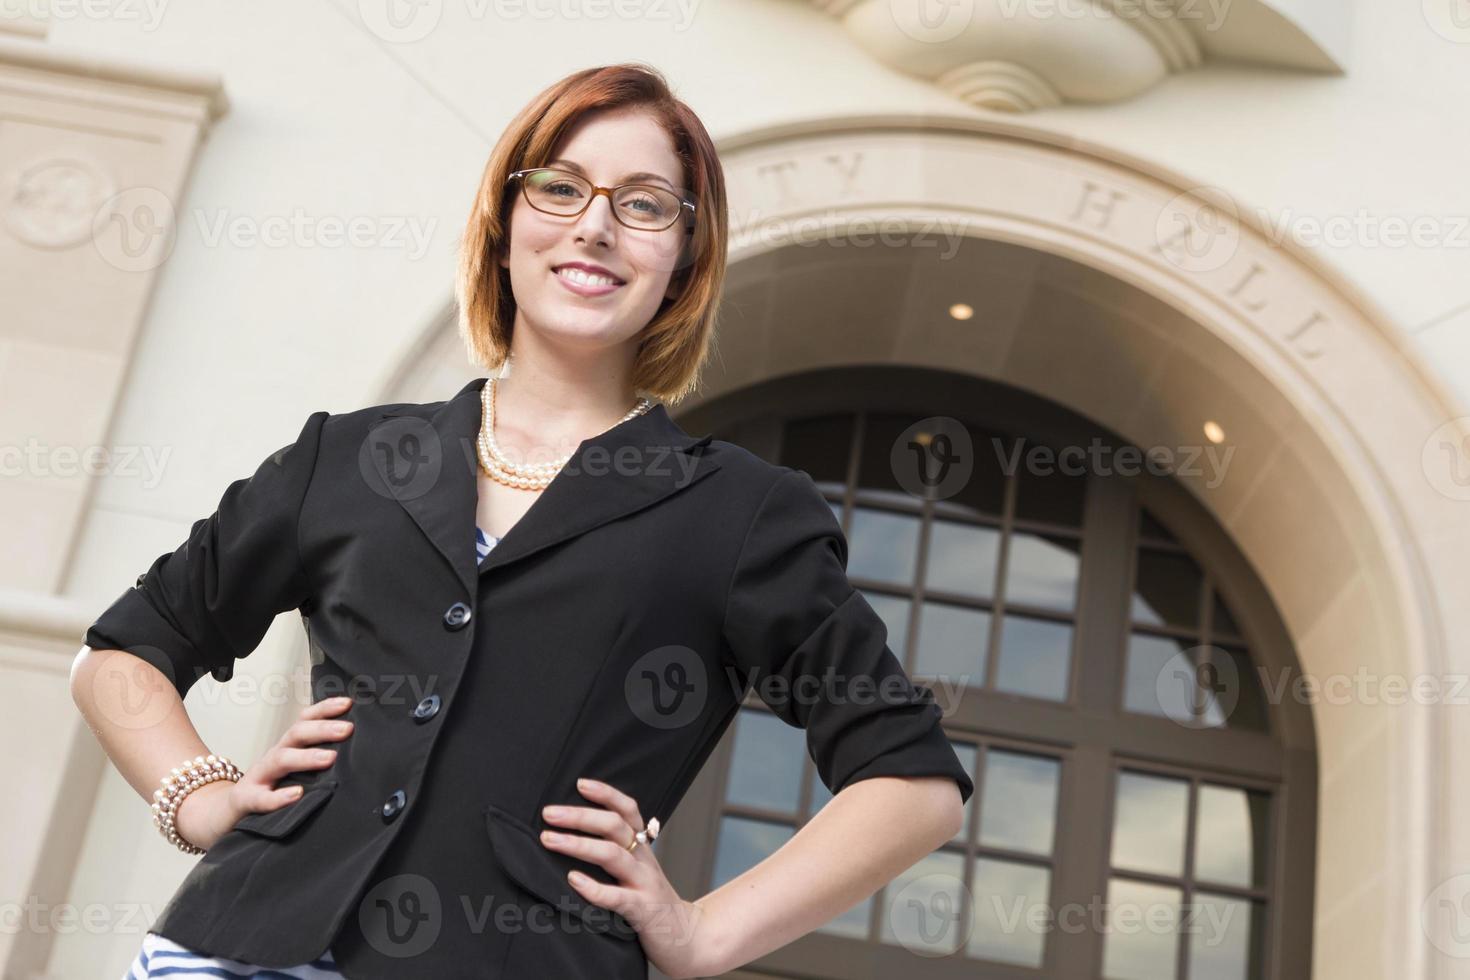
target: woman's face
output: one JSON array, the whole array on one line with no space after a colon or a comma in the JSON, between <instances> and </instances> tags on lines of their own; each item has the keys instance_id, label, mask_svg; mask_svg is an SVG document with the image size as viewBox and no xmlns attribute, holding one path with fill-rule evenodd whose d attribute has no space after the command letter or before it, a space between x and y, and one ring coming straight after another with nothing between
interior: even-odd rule
<instances>
[{"instance_id":1,"label":"woman's face","mask_svg":"<svg viewBox=\"0 0 1470 980\"><path fill-rule=\"evenodd\" d=\"M615 345L629 340L651 321L663 300L675 291L672 279L686 234L682 221L662 231L629 228L615 219L609 197L596 194L587 209L578 217L557 216L534 209L526 200L517 181L509 225L509 254L500 260L508 268L516 307L516 327L527 326L548 340L591 349ZM682 169L668 134L647 111L634 109L588 113L568 132L547 166L574 171L595 185L610 187L632 182L684 187ZM570 281L557 271L577 263L600 268L600 274L615 279L612 286Z\"/></svg>"}]
</instances>

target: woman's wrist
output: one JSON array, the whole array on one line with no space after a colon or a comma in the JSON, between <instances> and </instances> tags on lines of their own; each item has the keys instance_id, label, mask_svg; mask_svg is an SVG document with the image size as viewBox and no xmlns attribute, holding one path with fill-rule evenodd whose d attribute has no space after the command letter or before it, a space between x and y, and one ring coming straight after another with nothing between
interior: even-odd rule
<instances>
[{"instance_id":1,"label":"woman's wrist","mask_svg":"<svg viewBox=\"0 0 1470 980\"><path fill-rule=\"evenodd\" d=\"M733 960L732 951L736 946L739 938L728 934L726 919L715 914L707 903L707 896L691 902L691 942L695 948L695 954L692 959L696 967L693 977L719 976L742 964Z\"/></svg>"},{"instance_id":2,"label":"woman's wrist","mask_svg":"<svg viewBox=\"0 0 1470 980\"><path fill-rule=\"evenodd\" d=\"M190 792L180 801L175 816L175 827L179 836L192 845L206 852L242 814L233 814L230 801L233 784L230 780L218 780L201 786Z\"/></svg>"}]
</instances>

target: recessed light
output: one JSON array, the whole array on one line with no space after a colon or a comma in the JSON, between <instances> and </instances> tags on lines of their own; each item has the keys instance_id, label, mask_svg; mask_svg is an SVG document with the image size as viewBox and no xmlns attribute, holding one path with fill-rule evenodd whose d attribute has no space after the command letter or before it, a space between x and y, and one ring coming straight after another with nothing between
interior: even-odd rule
<instances>
[{"instance_id":1,"label":"recessed light","mask_svg":"<svg viewBox=\"0 0 1470 980\"><path fill-rule=\"evenodd\" d=\"M973 308L967 304L961 303L955 303L949 308L949 312L952 318L959 320L969 320L973 315Z\"/></svg>"},{"instance_id":2,"label":"recessed light","mask_svg":"<svg viewBox=\"0 0 1470 980\"><path fill-rule=\"evenodd\" d=\"M1213 420L1209 420L1204 423L1203 430L1207 439L1213 443L1217 444L1223 442L1225 435L1221 426Z\"/></svg>"}]
</instances>

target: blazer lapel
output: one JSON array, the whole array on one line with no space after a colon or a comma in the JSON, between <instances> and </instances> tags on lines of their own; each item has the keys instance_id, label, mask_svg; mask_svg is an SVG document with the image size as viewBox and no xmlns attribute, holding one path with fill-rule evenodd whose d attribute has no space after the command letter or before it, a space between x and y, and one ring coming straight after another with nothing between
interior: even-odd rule
<instances>
[{"instance_id":1,"label":"blazer lapel","mask_svg":"<svg viewBox=\"0 0 1470 980\"><path fill-rule=\"evenodd\" d=\"M475 594L478 576L658 502L716 471L720 465L699 451L714 437L695 438L681 430L660 402L645 413L581 442L568 462L481 563L477 565L474 534L477 507L478 437L481 420L480 393L488 378L475 378L425 420L409 404L382 411L371 427L370 456L379 479L455 571L468 591Z\"/></svg>"}]
</instances>

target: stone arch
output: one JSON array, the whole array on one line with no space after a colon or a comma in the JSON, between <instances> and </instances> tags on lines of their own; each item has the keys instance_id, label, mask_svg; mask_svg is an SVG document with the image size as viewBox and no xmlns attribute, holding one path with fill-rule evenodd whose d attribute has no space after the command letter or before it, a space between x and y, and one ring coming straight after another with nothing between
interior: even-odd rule
<instances>
[{"instance_id":1,"label":"stone arch","mask_svg":"<svg viewBox=\"0 0 1470 980\"><path fill-rule=\"evenodd\" d=\"M1337 684L1313 698L1320 777L1314 976L1354 975L1373 960L1408 978L1441 975L1449 943L1420 905L1470 858L1470 835L1455 832L1464 757L1470 722L1447 709L1448 686L1425 700L1388 687L1390 681L1442 683L1462 668L1448 639L1470 628L1470 607L1452 600L1470 581L1461 559L1470 540L1462 505L1470 493L1451 469L1466 436L1466 413L1383 312L1318 258L1287 241L1273 242L1269 223L1221 188L1203 187L1152 163L1002 120L871 115L793 124L726 138L721 145L731 204L730 270L717 354L704 380L711 396L784 373L855 363L943 366L1020 386L1094 419L1140 447L1200 447L1202 423L1216 421L1238 451L1224 480L1178 476L1243 550L1282 612L1307 675ZM442 398L458 344L449 310L395 367L380 398ZM968 322L951 319L947 305L963 298L977 313Z\"/></svg>"}]
</instances>

